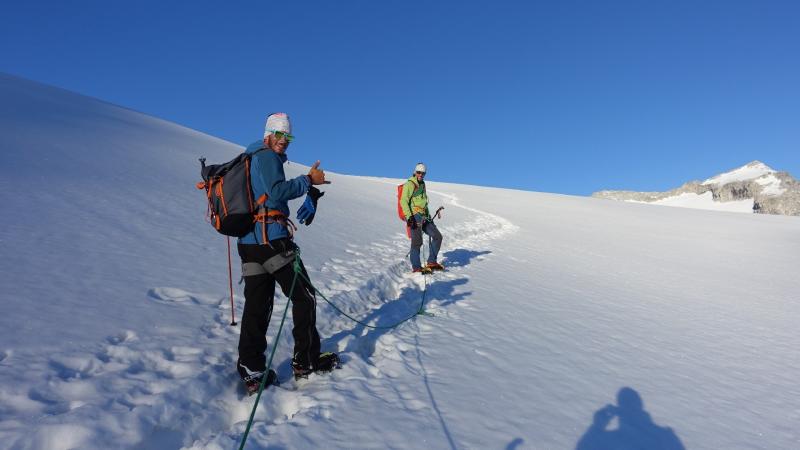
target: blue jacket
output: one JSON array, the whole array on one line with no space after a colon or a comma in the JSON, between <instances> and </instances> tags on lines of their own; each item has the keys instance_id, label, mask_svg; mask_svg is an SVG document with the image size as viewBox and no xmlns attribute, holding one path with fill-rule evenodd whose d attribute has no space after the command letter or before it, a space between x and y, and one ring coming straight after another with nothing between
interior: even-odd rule
<instances>
[{"instance_id":1,"label":"blue jacket","mask_svg":"<svg viewBox=\"0 0 800 450\"><path fill-rule=\"evenodd\" d=\"M266 205L269 210L278 210L288 217L290 216L288 201L302 196L306 194L311 184L309 179L305 174L290 180L286 181L283 165L287 160L286 155L280 155L268 148L252 156L250 169L251 181L255 200L265 193L269 196ZM267 236L270 241L282 238L288 237L289 233L285 227L277 223L269 223L267 227ZM238 242L242 244L261 244L262 224L256 223L253 232L241 237ZM247 147L246 152L253 153L264 147L263 141L257 141Z\"/></svg>"}]
</instances>

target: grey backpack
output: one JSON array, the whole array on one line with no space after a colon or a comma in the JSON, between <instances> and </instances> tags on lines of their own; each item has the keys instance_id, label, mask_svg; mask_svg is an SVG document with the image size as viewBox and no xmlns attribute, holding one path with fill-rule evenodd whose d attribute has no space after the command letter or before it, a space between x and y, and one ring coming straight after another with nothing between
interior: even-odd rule
<instances>
[{"instance_id":1,"label":"grey backpack","mask_svg":"<svg viewBox=\"0 0 800 450\"><path fill-rule=\"evenodd\" d=\"M250 178L250 164L252 155L266 149L261 149L251 153L244 152L227 163L207 166L204 158L200 158L201 166L201 176L203 180L196 185L198 189L205 189L208 203L208 218L210 222L218 232L224 235L236 237L242 237L252 231L256 213L260 205L264 205L267 199L267 195L263 195L258 199L254 199Z\"/></svg>"}]
</instances>

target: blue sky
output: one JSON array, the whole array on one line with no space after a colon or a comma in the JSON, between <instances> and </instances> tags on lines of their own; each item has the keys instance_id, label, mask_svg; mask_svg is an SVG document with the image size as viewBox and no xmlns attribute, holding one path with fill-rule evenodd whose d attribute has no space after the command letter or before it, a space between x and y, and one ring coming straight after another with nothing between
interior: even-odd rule
<instances>
[{"instance_id":1,"label":"blue sky","mask_svg":"<svg viewBox=\"0 0 800 450\"><path fill-rule=\"evenodd\" d=\"M635 1L402 2L358 1L213 2L209 1L159 2L4 2L0 9L0 71L65 88L150 114L244 145L260 138L266 113L285 110L292 116L296 138L289 157L307 165L320 158L323 168L347 174L406 177L418 160L428 163L429 179L579 195L603 189L666 190L691 179L701 179L757 159L800 178L800 1L693 1L649 2Z\"/></svg>"}]
</instances>

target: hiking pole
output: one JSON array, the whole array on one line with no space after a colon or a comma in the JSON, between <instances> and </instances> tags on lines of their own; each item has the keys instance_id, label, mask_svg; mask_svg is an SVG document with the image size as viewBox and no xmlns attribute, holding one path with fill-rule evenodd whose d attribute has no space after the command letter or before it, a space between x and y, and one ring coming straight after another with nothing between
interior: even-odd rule
<instances>
[{"instance_id":1,"label":"hiking pole","mask_svg":"<svg viewBox=\"0 0 800 450\"><path fill-rule=\"evenodd\" d=\"M231 321L230 326L236 326L237 324L235 320L233 295L232 280L231 254L230 237L227 237L228 255L229 282L230 295L231 309Z\"/></svg>"}]
</instances>

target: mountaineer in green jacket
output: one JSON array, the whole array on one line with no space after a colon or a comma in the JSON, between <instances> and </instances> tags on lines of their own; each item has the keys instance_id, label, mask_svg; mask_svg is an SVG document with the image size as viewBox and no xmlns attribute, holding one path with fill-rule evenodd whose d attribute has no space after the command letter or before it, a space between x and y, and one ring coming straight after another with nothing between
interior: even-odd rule
<instances>
[{"instance_id":1,"label":"mountaineer in green jacket","mask_svg":"<svg viewBox=\"0 0 800 450\"><path fill-rule=\"evenodd\" d=\"M416 165L413 174L403 186L400 202L404 215L407 219L407 225L410 230L411 243L410 256L413 272L429 273L434 270L444 270L444 266L437 262L437 258L442 242L442 236L433 221L428 208L428 201L424 179L426 172L426 167L422 162ZM422 244L422 236L423 232L431 237L430 250L426 266L422 267L420 256L420 251Z\"/></svg>"}]
</instances>

